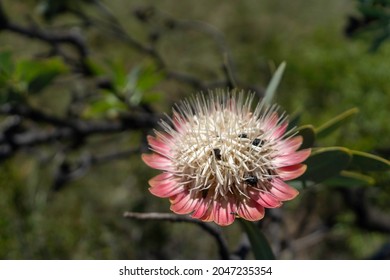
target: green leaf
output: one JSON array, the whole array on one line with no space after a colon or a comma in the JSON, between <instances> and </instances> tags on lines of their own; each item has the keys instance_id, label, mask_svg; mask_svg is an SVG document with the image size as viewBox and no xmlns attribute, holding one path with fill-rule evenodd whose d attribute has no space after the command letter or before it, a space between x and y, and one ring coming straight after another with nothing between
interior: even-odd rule
<instances>
[{"instance_id":1,"label":"green leaf","mask_svg":"<svg viewBox=\"0 0 390 280\"><path fill-rule=\"evenodd\" d=\"M128 103L135 106L139 105L142 102L148 101L148 97L144 96L155 87L164 77L162 73L158 71L154 65L138 66L133 67L128 73L124 66L120 63L113 63L112 66L114 77L113 79L114 83L114 89L115 93ZM149 99L154 100L158 99L158 96L151 94Z\"/></svg>"},{"instance_id":2,"label":"green leaf","mask_svg":"<svg viewBox=\"0 0 390 280\"><path fill-rule=\"evenodd\" d=\"M146 91L150 90L156 86L164 77L163 73L161 71L157 71L154 66L148 66L144 68L143 68L138 79L137 84L137 88L142 91Z\"/></svg>"},{"instance_id":3,"label":"green leaf","mask_svg":"<svg viewBox=\"0 0 390 280\"><path fill-rule=\"evenodd\" d=\"M239 221L241 226L246 233L251 244L252 250L254 255L256 259L261 260L273 260L276 258L275 257L269 244L269 243L264 235L260 229L254 223L240 218L240 219L237 220Z\"/></svg>"},{"instance_id":4,"label":"green leaf","mask_svg":"<svg viewBox=\"0 0 390 280\"><path fill-rule=\"evenodd\" d=\"M349 168L354 170L369 171L389 171L390 169L390 161L375 155L364 152L352 150L351 152L352 154L352 160L350 164Z\"/></svg>"},{"instance_id":5,"label":"green leaf","mask_svg":"<svg viewBox=\"0 0 390 280\"><path fill-rule=\"evenodd\" d=\"M59 72L51 71L49 72L44 72L40 74L31 81L28 85L28 91L32 93L37 93L41 91L53 81L59 74Z\"/></svg>"},{"instance_id":6,"label":"green leaf","mask_svg":"<svg viewBox=\"0 0 390 280\"><path fill-rule=\"evenodd\" d=\"M67 68L61 60L55 58L43 61L33 61L29 60L21 61L17 64L16 69L16 77L20 80L26 83L27 89L30 93L37 93L42 91L46 87L59 75L63 73L67 72Z\"/></svg>"},{"instance_id":7,"label":"green leaf","mask_svg":"<svg viewBox=\"0 0 390 280\"><path fill-rule=\"evenodd\" d=\"M0 52L0 74L5 76L9 76L14 70L14 64L12 58L12 53L9 51L4 51Z\"/></svg>"},{"instance_id":8,"label":"green leaf","mask_svg":"<svg viewBox=\"0 0 390 280\"><path fill-rule=\"evenodd\" d=\"M341 147L328 147L324 148L321 148L314 150L309 158L304 162L307 166L307 171L298 179L305 180L309 180L318 183L337 175L348 166L351 160L352 156L351 152L347 148Z\"/></svg>"},{"instance_id":9,"label":"green leaf","mask_svg":"<svg viewBox=\"0 0 390 280\"><path fill-rule=\"evenodd\" d=\"M322 125L315 130L316 134L318 138L324 137L328 135L337 129L352 118L359 111L356 107L346 111L332 119Z\"/></svg>"},{"instance_id":10,"label":"green leaf","mask_svg":"<svg viewBox=\"0 0 390 280\"><path fill-rule=\"evenodd\" d=\"M116 92L122 92L124 87L126 86L127 80L127 75L128 77L127 71L122 63L118 62L112 62L110 65L112 69L113 75L113 86Z\"/></svg>"},{"instance_id":11,"label":"green leaf","mask_svg":"<svg viewBox=\"0 0 390 280\"><path fill-rule=\"evenodd\" d=\"M375 179L369 176L354 172L344 170L340 172L340 174L333 177L324 181L325 184L331 186L341 186L350 187L363 186L367 186L374 185L375 183Z\"/></svg>"},{"instance_id":12,"label":"green leaf","mask_svg":"<svg viewBox=\"0 0 390 280\"><path fill-rule=\"evenodd\" d=\"M102 97L98 99L95 101L91 102L84 112L84 117L88 117L86 118L92 117L103 116L105 117L109 116L114 117L118 115L119 113L124 111L127 109L126 105L117 98L113 93L109 91L105 91Z\"/></svg>"},{"instance_id":13,"label":"green leaf","mask_svg":"<svg viewBox=\"0 0 390 280\"><path fill-rule=\"evenodd\" d=\"M266 89L263 101L266 105L271 105L277 88L280 82L283 75L284 69L285 71L286 63L284 62L282 62L277 69L274 74L271 80Z\"/></svg>"},{"instance_id":14,"label":"green leaf","mask_svg":"<svg viewBox=\"0 0 390 280\"><path fill-rule=\"evenodd\" d=\"M88 69L93 76L105 75L105 70L96 62L90 58L87 58L85 61L86 66L87 64Z\"/></svg>"},{"instance_id":15,"label":"green leaf","mask_svg":"<svg viewBox=\"0 0 390 280\"><path fill-rule=\"evenodd\" d=\"M297 134L297 135L301 135L303 138L303 142L300 148L302 149L307 148L313 147L316 137L314 130L314 127L311 125L303 125L303 126L296 128Z\"/></svg>"}]
</instances>

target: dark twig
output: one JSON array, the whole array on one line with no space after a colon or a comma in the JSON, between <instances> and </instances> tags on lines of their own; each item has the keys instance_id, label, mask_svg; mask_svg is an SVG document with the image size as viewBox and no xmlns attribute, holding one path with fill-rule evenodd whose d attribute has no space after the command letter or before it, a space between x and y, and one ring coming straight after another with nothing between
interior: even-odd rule
<instances>
[{"instance_id":1,"label":"dark twig","mask_svg":"<svg viewBox=\"0 0 390 280\"><path fill-rule=\"evenodd\" d=\"M92 155L91 153L83 155L77 162L73 163L68 162L65 158L58 168L54 177L52 189L55 191L58 191L63 188L64 185L71 181L73 181L84 176L87 171L93 166L100 164L104 164L110 162L114 160L124 159L136 154L140 154L140 148L132 148L127 150L117 151L100 155Z\"/></svg>"},{"instance_id":2,"label":"dark twig","mask_svg":"<svg viewBox=\"0 0 390 280\"><path fill-rule=\"evenodd\" d=\"M33 39L36 39L47 42L53 45L56 45L62 43L68 44L72 46L77 50L81 57L87 57L88 53L87 49L83 41L80 37L73 33L50 33L41 29L24 27L13 23L8 23L6 27L9 31L20 34Z\"/></svg>"},{"instance_id":3,"label":"dark twig","mask_svg":"<svg viewBox=\"0 0 390 280\"><path fill-rule=\"evenodd\" d=\"M42 110L38 110L28 106L21 104L5 104L0 107L0 115L14 115L29 119L37 122L50 124L55 126L64 127L72 127L75 125L69 120L63 119L43 112Z\"/></svg>"},{"instance_id":4,"label":"dark twig","mask_svg":"<svg viewBox=\"0 0 390 280\"><path fill-rule=\"evenodd\" d=\"M0 30L8 31L25 37L41 41L49 45L53 48L52 52L61 56L64 60L66 62L80 71L88 77L91 73L90 68L87 62L89 52L88 48L83 39L79 34L73 32L55 31L49 31L39 28L39 26L35 24L31 24L28 26L24 26L14 22L7 16L1 1L0 2ZM74 48L79 56L73 59L63 51L60 49L60 45L67 45Z\"/></svg>"},{"instance_id":5,"label":"dark twig","mask_svg":"<svg viewBox=\"0 0 390 280\"><path fill-rule=\"evenodd\" d=\"M169 69L166 64L163 57L158 51L154 45L147 45L137 40L129 34L118 20L106 6L100 1L96 0L95 3L101 12L103 16L107 18L107 22L100 19L90 19L92 23L99 27L103 27L124 42L137 51L147 55L154 60L158 68L166 73L167 78L189 85L199 91L207 92L207 90L216 87L222 87L235 88L237 85L237 80L235 76L230 55L230 51L222 33L213 26L204 22L191 20L180 20L174 19L168 15L163 14L160 10L158 14L163 17L163 23L172 30L176 29L184 31L192 30L196 30L209 36L213 39L221 53L222 67L225 78L221 81L214 81L206 83L199 78L193 75L175 70ZM156 17L156 9L149 7L136 9L135 13L136 17L144 23L149 21L151 17ZM255 88L252 86L244 86L247 88L258 93L258 97L262 97L264 90L259 88Z\"/></svg>"},{"instance_id":6,"label":"dark twig","mask_svg":"<svg viewBox=\"0 0 390 280\"><path fill-rule=\"evenodd\" d=\"M210 225L199 220L193 219L187 216L179 216L174 214L166 213L143 213L129 212L125 212L124 217L129 219L144 220L156 220L174 222L183 222L195 224L199 226L208 233L214 237L218 245L219 249L219 253L222 259L230 259L230 255L227 244L226 240L222 236L220 231Z\"/></svg>"},{"instance_id":7,"label":"dark twig","mask_svg":"<svg viewBox=\"0 0 390 280\"><path fill-rule=\"evenodd\" d=\"M16 129L4 131L0 134L0 158L3 159L9 157L20 148L29 147L49 143L56 141L69 141L80 142L85 138L93 135L100 134L114 133L123 131L132 130L145 129L155 127L159 118L153 114L147 114L143 113L122 115L116 120L95 120L67 119L54 116L23 105L16 105L6 104L0 107L0 115L12 115L18 117L19 123L24 119L32 120L32 121L49 125L53 127L49 129L45 128L31 128L28 130L16 130Z\"/></svg>"}]
</instances>

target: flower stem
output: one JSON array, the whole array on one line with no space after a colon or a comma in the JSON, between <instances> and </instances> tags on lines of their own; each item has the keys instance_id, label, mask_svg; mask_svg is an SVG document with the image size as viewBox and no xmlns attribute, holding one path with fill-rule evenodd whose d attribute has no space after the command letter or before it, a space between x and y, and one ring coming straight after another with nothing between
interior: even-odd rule
<instances>
[{"instance_id":1,"label":"flower stem","mask_svg":"<svg viewBox=\"0 0 390 280\"><path fill-rule=\"evenodd\" d=\"M260 229L252 222L247 221L243 219L238 219L238 222L239 220L241 226L246 233L248 237L252 247L252 250L256 259L261 260L273 260L276 258L275 257L272 250L270 245L266 238Z\"/></svg>"}]
</instances>

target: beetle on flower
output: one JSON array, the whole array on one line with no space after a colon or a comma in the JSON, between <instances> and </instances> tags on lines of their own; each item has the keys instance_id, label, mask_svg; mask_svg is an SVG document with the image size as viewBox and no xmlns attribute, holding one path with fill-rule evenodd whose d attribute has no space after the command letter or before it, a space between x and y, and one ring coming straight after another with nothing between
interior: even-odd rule
<instances>
[{"instance_id":1,"label":"beetle on flower","mask_svg":"<svg viewBox=\"0 0 390 280\"><path fill-rule=\"evenodd\" d=\"M283 201L291 200L298 195L298 191L285 182L297 178L305 172L306 166L302 163L310 154L310 149L299 150L303 140L301 136L297 136L287 130L288 118L284 113L279 114L277 105L269 106L260 101L253 109L254 95L220 90L216 92L210 92L207 96L199 94L177 105L169 122L160 121L161 131L155 131L155 137L148 135L148 142L153 153L141 155L143 160L148 166L164 171L149 181L150 192L159 197L170 199L171 210L178 214L191 214L191 217L206 221L212 221L223 226L230 225L238 217L251 221L256 221L264 218L265 208L281 207Z\"/></svg>"}]
</instances>

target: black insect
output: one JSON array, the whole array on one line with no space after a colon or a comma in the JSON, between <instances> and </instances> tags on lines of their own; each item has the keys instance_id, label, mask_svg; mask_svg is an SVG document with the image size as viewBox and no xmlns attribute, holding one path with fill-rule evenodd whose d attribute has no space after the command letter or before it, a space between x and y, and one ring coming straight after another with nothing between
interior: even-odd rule
<instances>
[{"instance_id":1,"label":"black insect","mask_svg":"<svg viewBox=\"0 0 390 280\"><path fill-rule=\"evenodd\" d=\"M217 160L221 160L221 150L217 148L214 148L213 151L213 153L215 157Z\"/></svg>"},{"instance_id":2,"label":"black insect","mask_svg":"<svg viewBox=\"0 0 390 280\"><path fill-rule=\"evenodd\" d=\"M264 140L257 138L256 138L252 141L252 145L260 147L264 145L263 144L266 142Z\"/></svg>"},{"instance_id":3,"label":"black insect","mask_svg":"<svg viewBox=\"0 0 390 280\"><path fill-rule=\"evenodd\" d=\"M258 178L254 176L250 176L244 179L245 183L249 184L249 185L253 186L257 185L258 181Z\"/></svg>"},{"instance_id":4,"label":"black insect","mask_svg":"<svg viewBox=\"0 0 390 280\"><path fill-rule=\"evenodd\" d=\"M240 138L248 138L248 135L244 133L242 133L237 136Z\"/></svg>"}]
</instances>

